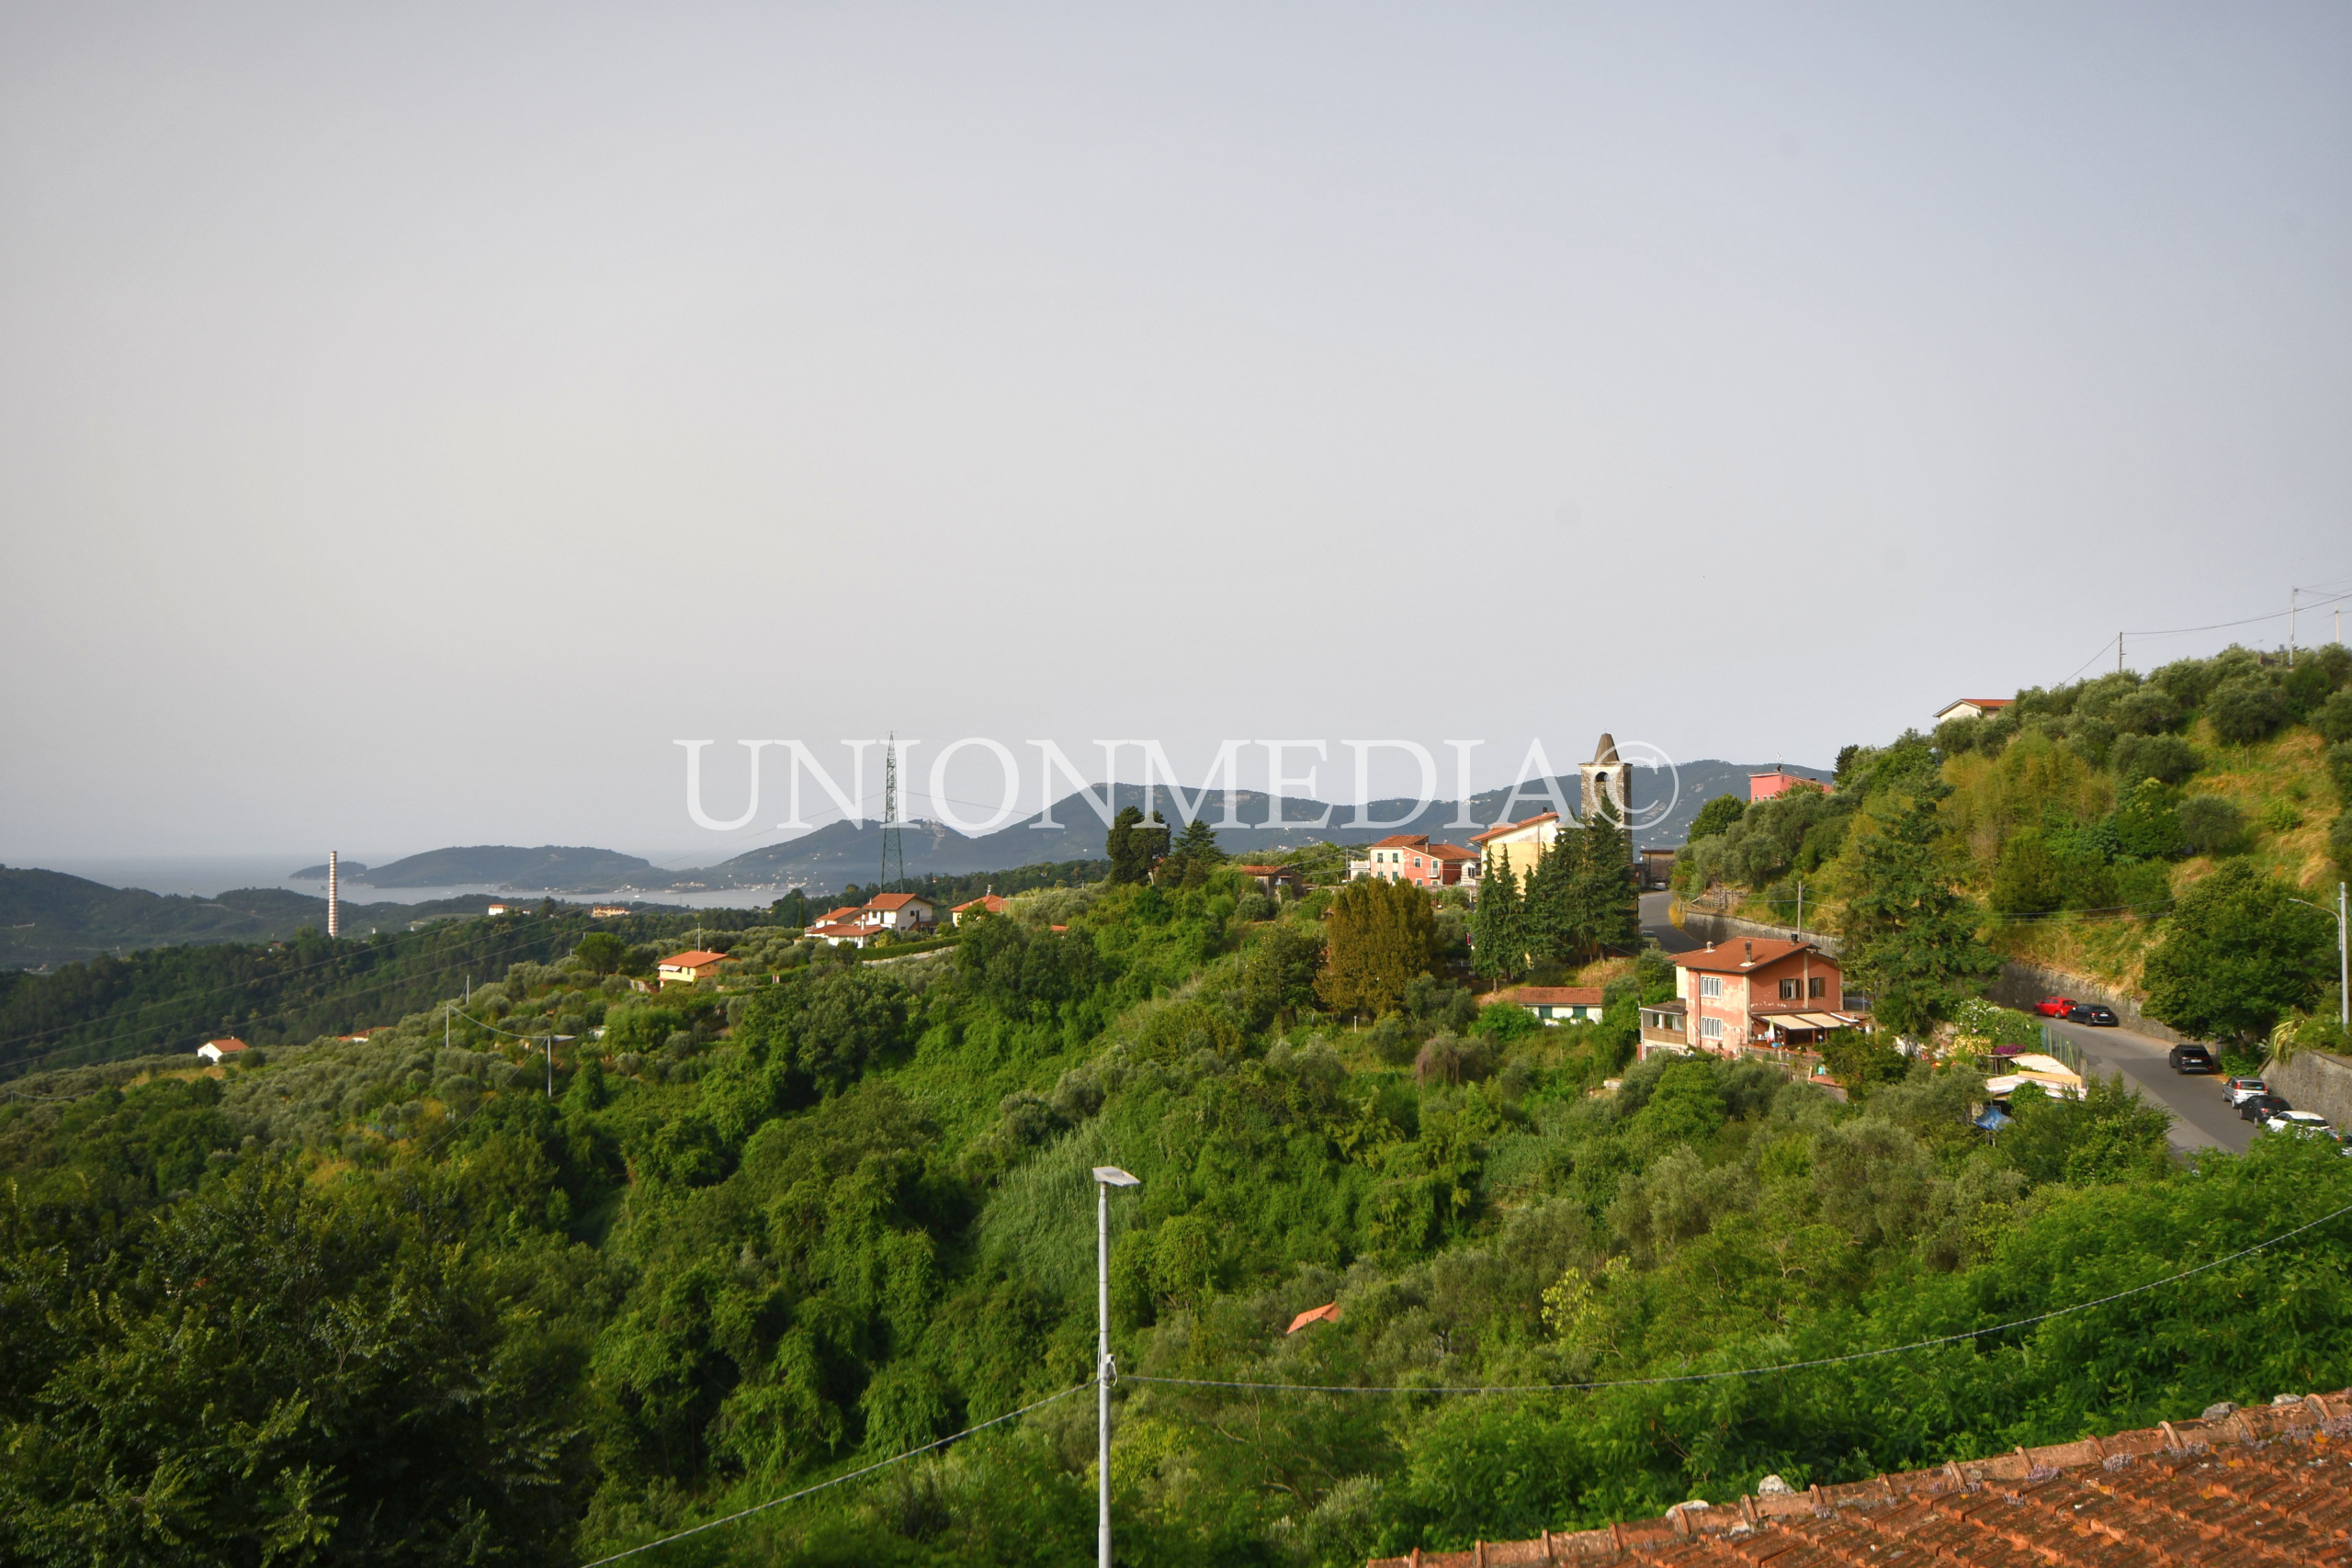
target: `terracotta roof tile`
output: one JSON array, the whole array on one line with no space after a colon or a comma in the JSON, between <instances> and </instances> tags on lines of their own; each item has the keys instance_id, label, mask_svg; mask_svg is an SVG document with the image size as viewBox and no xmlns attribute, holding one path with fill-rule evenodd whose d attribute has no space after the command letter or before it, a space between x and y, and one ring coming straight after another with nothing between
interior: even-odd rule
<instances>
[{"instance_id":1,"label":"terracotta roof tile","mask_svg":"<svg viewBox=\"0 0 2352 1568\"><path fill-rule=\"evenodd\" d=\"M2352 1564L2351 1391L2231 1414L1841 1484L1673 1509L1664 1517L1513 1541L1480 1543L1469 1551L1426 1551L1373 1562L1369 1568L1503 1568L1509 1564L1594 1562L1671 1565L1675 1568L1838 1568L1917 1561L1965 1568L2136 1568L2143 1564Z\"/></svg>"},{"instance_id":2,"label":"terracotta roof tile","mask_svg":"<svg viewBox=\"0 0 2352 1568\"><path fill-rule=\"evenodd\" d=\"M1559 820L1559 813L1547 811L1517 822L1497 824L1484 832L1473 836L1471 840L1475 845L1503 835L1528 829L1547 821Z\"/></svg>"},{"instance_id":3,"label":"terracotta roof tile","mask_svg":"<svg viewBox=\"0 0 2352 1568\"><path fill-rule=\"evenodd\" d=\"M1707 972L1739 973L1748 969L1760 968L1808 948L1826 960L1826 956L1810 943L1771 939L1740 939L1717 944L1710 951L1692 951L1668 955L1670 962L1679 966Z\"/></svg>"}]
</instances>

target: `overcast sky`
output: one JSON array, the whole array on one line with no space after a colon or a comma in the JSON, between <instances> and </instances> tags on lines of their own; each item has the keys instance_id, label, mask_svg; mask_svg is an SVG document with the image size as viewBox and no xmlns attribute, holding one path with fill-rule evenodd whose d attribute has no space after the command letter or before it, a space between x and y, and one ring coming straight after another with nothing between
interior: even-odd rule
<instances>
[{"instance_id":1,"label":"overcast sky","mask_svg":"<svg viewBox=\"0 0 2352 1568\"><path fill-rule=\"evenodd\" d=\"M772 839L782 802L723 837L688 821L679 738L713 738L711 812L742 809L741 738L921 737L912 773L957 736L1022 742L1157 736L1189 771L1227 738L1329 738L1321 794L1353 790L1341 737L1420 739L1480 739L1476 784L1504 783L1534 739L1566 766L1604 728L1680 755L1827 762L1842 743L1886 739L1952 698L2066 680L2114 635L2280 611L2297 584L2352 585L2352 10L2341 6L17 6L0 11L1 860L98 853L406 852L452 842L590 842L674 859ZM2126 645L2135 666L2222 646L2216 633ZM993 804L994 763L969 750L950 791Z\"/></svg>"}]
</instances>

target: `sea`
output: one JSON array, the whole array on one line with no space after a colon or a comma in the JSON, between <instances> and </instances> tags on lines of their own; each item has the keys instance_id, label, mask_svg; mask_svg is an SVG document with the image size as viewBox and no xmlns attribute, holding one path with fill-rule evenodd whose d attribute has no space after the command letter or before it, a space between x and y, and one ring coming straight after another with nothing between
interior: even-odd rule
<instances>
[{"instance_id":1,"label":"sea","mask_svg":"<svg viewBox=\"0 0 2352 1568\"><path fill-rule=\"evenodd\" d=\"M324 880L296 880L288 872L318 863L316 852L275 856L221 855L112 857L46 857L31 863L116 887L136 887L161 894L211 897L235 888L271 887L323 897ZM711 908L765 908L786 890L782 887L741 887L699 891L609 889L557 891L519 886L479 884L423 887L378 888L346 874L340 880L340 896L346 904L413 903L485 894L535 900L544 896L576 903L639 901L676 907ZM365 865L364 855L345 858ZM400 857L387 854L385 863Z\"/></svg>"}]
</instances>

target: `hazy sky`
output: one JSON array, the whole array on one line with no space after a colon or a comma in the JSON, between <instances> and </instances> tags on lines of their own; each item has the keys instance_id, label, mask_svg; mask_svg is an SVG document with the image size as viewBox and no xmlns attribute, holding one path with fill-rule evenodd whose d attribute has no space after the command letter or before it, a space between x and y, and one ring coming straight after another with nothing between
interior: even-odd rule
<instances>
[{"instance_id":1,"label":"hazy sky","mask_svg":"<svg viewBox=\"0 0 2352 1568\"><path fill-rule=\"evenodd\" d=\"M1 859L108 852L405 852L450 842L590 842L673 858L748 847L688 822L677 738L714 738L712 810L741 809L741 738L922 737L912 772L960 735L1023 740L1157 736L1189 770L1226 738L1330 738L1323 794L1352 789L1343 736L1419 739L1484 738L1476 783L1503 783L1534 737L1566 765L1604 728L1681 755L1826 761L1843 742L1885 739L1953 697L2064 681L2114 635L2283 610L2292 585L2352 581L2352 10L2341 6L38 6L0 9ZM2130 646L2138 666L2222 645L2221 632ZM951 788L992 804L994 766L973 750Z\"/></svg>"}]
</instances>

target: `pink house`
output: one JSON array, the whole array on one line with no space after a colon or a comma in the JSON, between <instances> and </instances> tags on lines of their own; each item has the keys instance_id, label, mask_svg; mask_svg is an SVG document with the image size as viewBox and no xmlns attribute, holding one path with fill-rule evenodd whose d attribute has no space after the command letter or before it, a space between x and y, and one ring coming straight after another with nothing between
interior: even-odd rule
<instances>
[{"instance_id":1,"label":"pink house","mask_svg":"<svg viewBox=\"0 0 2352 1568\"><path fill-rule=\"evenodd\" d=\"M1771 771L1749 774L1750 802L1774 798L1796 787L1806 786L1827 791L1829 786L1815 779L1789 773L1778 766Z\"/></svg>"},{"instance_id":2,"label":"pink house","mask_svg":"<svg viewBox=\"0 0 2352 1568\"><path fill-rule=\"evenodd\" d=\"M1432 843L1426 835L1397 835L1386 838L1371 846L1366 875L1390 881L1406 881L1428 888L1476 883L1481 861L1475 852L1449 843Z\"/></svg>"},{"instance_id":3,"label":"pink house","mask_svg":"<svg viewBox=\"0 0 2352 1568\"><path fill-rule=\"evenodd\" d=\"M1677 1003L1643 1008L1644 1041L1736 1056L1745 1045L1780 1046L1809 1041L1832 1029L1852 1027L1858 1021L1846 1013L1839 963L1809 942L1763 939L1743 939L1670 956L1677 970ZM1678 1043L1658 1039L1649 1032L1654 1028L1680 1034Z\"/></svg>"}]
</instances>

